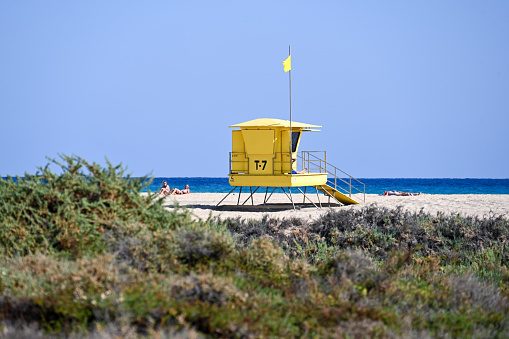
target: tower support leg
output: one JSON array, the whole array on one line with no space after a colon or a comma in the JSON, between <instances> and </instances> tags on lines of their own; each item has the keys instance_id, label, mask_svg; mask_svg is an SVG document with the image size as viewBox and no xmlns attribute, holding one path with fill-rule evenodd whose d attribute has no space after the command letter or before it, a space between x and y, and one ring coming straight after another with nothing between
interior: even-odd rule
<instances>
[{"instance_id":1,"label":"tower support leg","mask_svg":"<svg viewBox=\"0 0 509 339\"><path fill-rule=\"evenodd\" d=\"M315 186L317 197L320 207L321 209L322 207L322 206L319 196L318 190L316 186Z\"/></svg>"},{"instance_id":2,"label":"tower support leg","mask_svg":"<svg viewBox=\"0 0 509 339\"><path fill-rule=\"evenodd\" d=\"M237 189L237 186L236 186L224 197L223 198L220 202L216 204L216 207L222 202L227 198L225 197L228 197L233 191Z\"/></svg>"},{"instance_id":3,"label":"tower support leg","mask_svg":"<svg viewBox=\"0 0 509 339\"><path fill-rule=\"evenodd\" d=\"M278 187L274 187L273 191L271 193L267 199L265 201L264 199L264 204L267 203L270 198L274 192L277 188Z\"/></svg>"},{"instance_id":4,"label":"tower support leg","mask_svg":"<svg viewBox=\"0 0 509 339\"><path fill-rule=\"evenodd\" d=\"M292 195L291 191L291 187L288 187L290 198L291 199L294 210L295 210L295 206Z\"/></svg>"},{"instance_id":5,"label":"tower support leg","mask_svg":"<svg viewBox=\"0 0 509 339\"><path fill-rule=\"evenodd\" d=\"M329 199L329 205L330 203L330 199L331 197L339 203L339 204L344 205L343 203L342 203L333 196L325 189L324 190L323 186L319 186L322 188L326 195L328 195Z\"/></svg>"},{"instance_id":6,"label":"tower support leg","mask_svg":"<svg viewBox=\"0 0 509 339\"><path fill-rule=\"evenodd\" d=\"M240 202L240 198L242 190L242 186L240 186L240 190L237 204L238 206Z\"/></svg>"},{"instance_id":7,"label":"tower support leg","mask_svg":"<svg viewBox=\"0 0 509 339\"><path fill-rule=\"evenodd\" d=\"M298 187L296 188L304 195L304 199L308 199L318 210L318 206L308 198L304 192L302 192L302 190Z\"/></svg>"},{"instance_id":8,"label":"tower support leg","mask_svg":"<svg viewBox=\"0 0 509 339\"><path fill-rule=\"evenodd\" d=\"M244 205L251 197L252 205L254 206L253 198L253 194L261 187L257 187L255 190L256 191L252 191L251 187L250 186L251 193L249 197L244 201L242 205Z\"/></svg>"},{"instance_id":9,"label":"tower support leg","mask_svg":"<svg viewBox=\"0 0 509 339\"><path fill-rule=\"evenodd\" d=\"M283 191L287 196L292 203L292 204L295 211L295 206L291 195L291 191L289 187L288 190L289 188L289 192L290 196L288 196L288 195L283 187L281 187Z\"/></svg>"}]
</instances>

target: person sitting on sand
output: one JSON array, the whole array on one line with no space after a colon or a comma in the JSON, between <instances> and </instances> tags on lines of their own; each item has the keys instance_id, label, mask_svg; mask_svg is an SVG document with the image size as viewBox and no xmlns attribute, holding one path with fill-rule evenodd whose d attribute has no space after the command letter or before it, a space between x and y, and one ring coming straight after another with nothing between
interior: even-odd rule
<instances>
[{"instance_id":1,"label":"person sitting on sand","mask_svg":"<svg viewBox=\"0 0 509 339\"><path fill-rule=\"evenodd\" d=\"M163 184L161 189L160 190L160 194L164 194L165 195L170 194L170 188L167 184L167 181L163 181Z\"/></svg>"},{"instance_id":2,"label":"person sitting on sand","mask_svg":"<svg viewBox=\"0 0 509 339\"><path fill-rule=\"evenodd\" d=\"M395 196L413 196L420 195L420 193L410 193L398 191L393 190L395 191L385 191L383 195L386 196L394 195Z\"/></svg>"},{"instance_id":3,"label":"person sitting on sand","mask_svg":"<svg viewBox=\"0 0 509 339\"><path fill-rule=\"evenodd\" d=\"M172 195L191 194L190 190L189 185L186 185L185 188L186 189L180 190L178 188L174 188L171 192Z\"/></svg>"},{"instance_id":4,"label":"person sitting on sand","mask_svg":"<svg viewBox=\"0 0 509 339\"><path fill-rule=\"evenodd\" d=\"M186 184L185 189L181 190L181 193L184 194L188 194L192 193L190 191L189 185L187 184Z\"/></svg>"},{"instance_id":5,"label":"person sitting on sand","mask_svg":"<svg viewBox=\"0 0 509 339\"><path fill-rule=\"evenodd\" d=\"M306 169L300 170L302 171L297 171L292 169L292 174L302 174L307 173L307 170ZM294 157L292 160L292 167L296 160Z\"/></svg>"}]
</instances>

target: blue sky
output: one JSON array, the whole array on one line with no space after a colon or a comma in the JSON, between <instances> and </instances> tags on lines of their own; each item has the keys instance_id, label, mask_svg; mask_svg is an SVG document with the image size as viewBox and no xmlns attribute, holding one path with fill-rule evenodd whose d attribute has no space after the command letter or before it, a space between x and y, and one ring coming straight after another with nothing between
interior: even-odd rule
<instances>
[{"instance_id":1,"label":"blue sky","mask_svg":"<svg viewBox=\"0 0 509 339\"><path fill-rule=\"evenodd\" d=\"M231 148L231 125L258 118L289 119L289 81L282 64L292 46L292 120L324 126L321 131L304 134L300 150L325 150L330 163L359 178L509 178L509 1L237 1L4 1L0 4L0 176L32 173L47 163L46 156L55 157L60 153L77 156L104 164L106 156L113 164L122 163L133 176L152 175L158 177L226 177L228 172L228 153Z\"/></svg>"}]
</instances>

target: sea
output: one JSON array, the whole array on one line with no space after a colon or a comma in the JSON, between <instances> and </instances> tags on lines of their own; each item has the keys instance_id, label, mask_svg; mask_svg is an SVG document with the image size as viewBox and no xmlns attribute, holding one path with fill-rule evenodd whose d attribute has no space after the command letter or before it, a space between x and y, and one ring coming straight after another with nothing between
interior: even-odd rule
<instances>
[{"instance_id":1,"label":"sea","mask_svg":"<svg viewBox=\"0 0 509 339\"><path fill-rule=\"evenodd\" d=\"M462 179L439 178L441 179L421 178L363 178L357 179L364 184L366 194L383 194L383 192L392 190L415 193L438 194L509 194L509 179L476 179L472 178ZM192 193L228 193L234 188L229 185L228 177L211 178L205 177L158 177L153 179L152 183L143 190L146 191L157 192L161 187L163 181L167 181L170 187L182 189L188 184ZM356 183L355 187L363 189L363 185ZM279 189L274 192L279 193ZM280 193L284 193L281 189Z\"/></svg>"}]
</instances>

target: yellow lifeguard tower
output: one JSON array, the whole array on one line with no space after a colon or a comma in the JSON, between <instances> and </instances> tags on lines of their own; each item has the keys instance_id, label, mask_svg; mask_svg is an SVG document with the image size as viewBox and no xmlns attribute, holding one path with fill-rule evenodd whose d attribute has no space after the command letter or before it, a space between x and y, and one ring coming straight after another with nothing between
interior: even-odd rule
<instances>
[{"instance_id":1,"label":"yellow lifeguard tower","mask_svg":"<svg viewBox=\"0 0 509 339\"><path fill-rule=\"evenodd\" d=\"M302 132L309 131L319 131L320 126L279 119L257 119L230 126L241 130L232 130L232 148L229 159L229 184L235 187L215 206L217 206L239 186L240 190L237 205L240 205L240 197L243 187L249 187L250 195L244 202L243 206L250 198L253 205L253 194L261 187L266 187L264 202L266 204L276 189L281 188L295 207L290 188L295 187L304 195L304 201L307 200L318 207L306 194L306 187L315 187L318 199L318 203L321 208L318 191L333 199L344 205L359 203L352 198L352 190L356 193L363 193L365 198L365 185L346 173L327 163L325 151L302 151L300 156L298 152ZM302 170L298 170L298 160L300 160ZM269 188L273 188L272 193L267 197ZM304 192L299 188L304 187Z\"/></svg>"}]
</instances>

